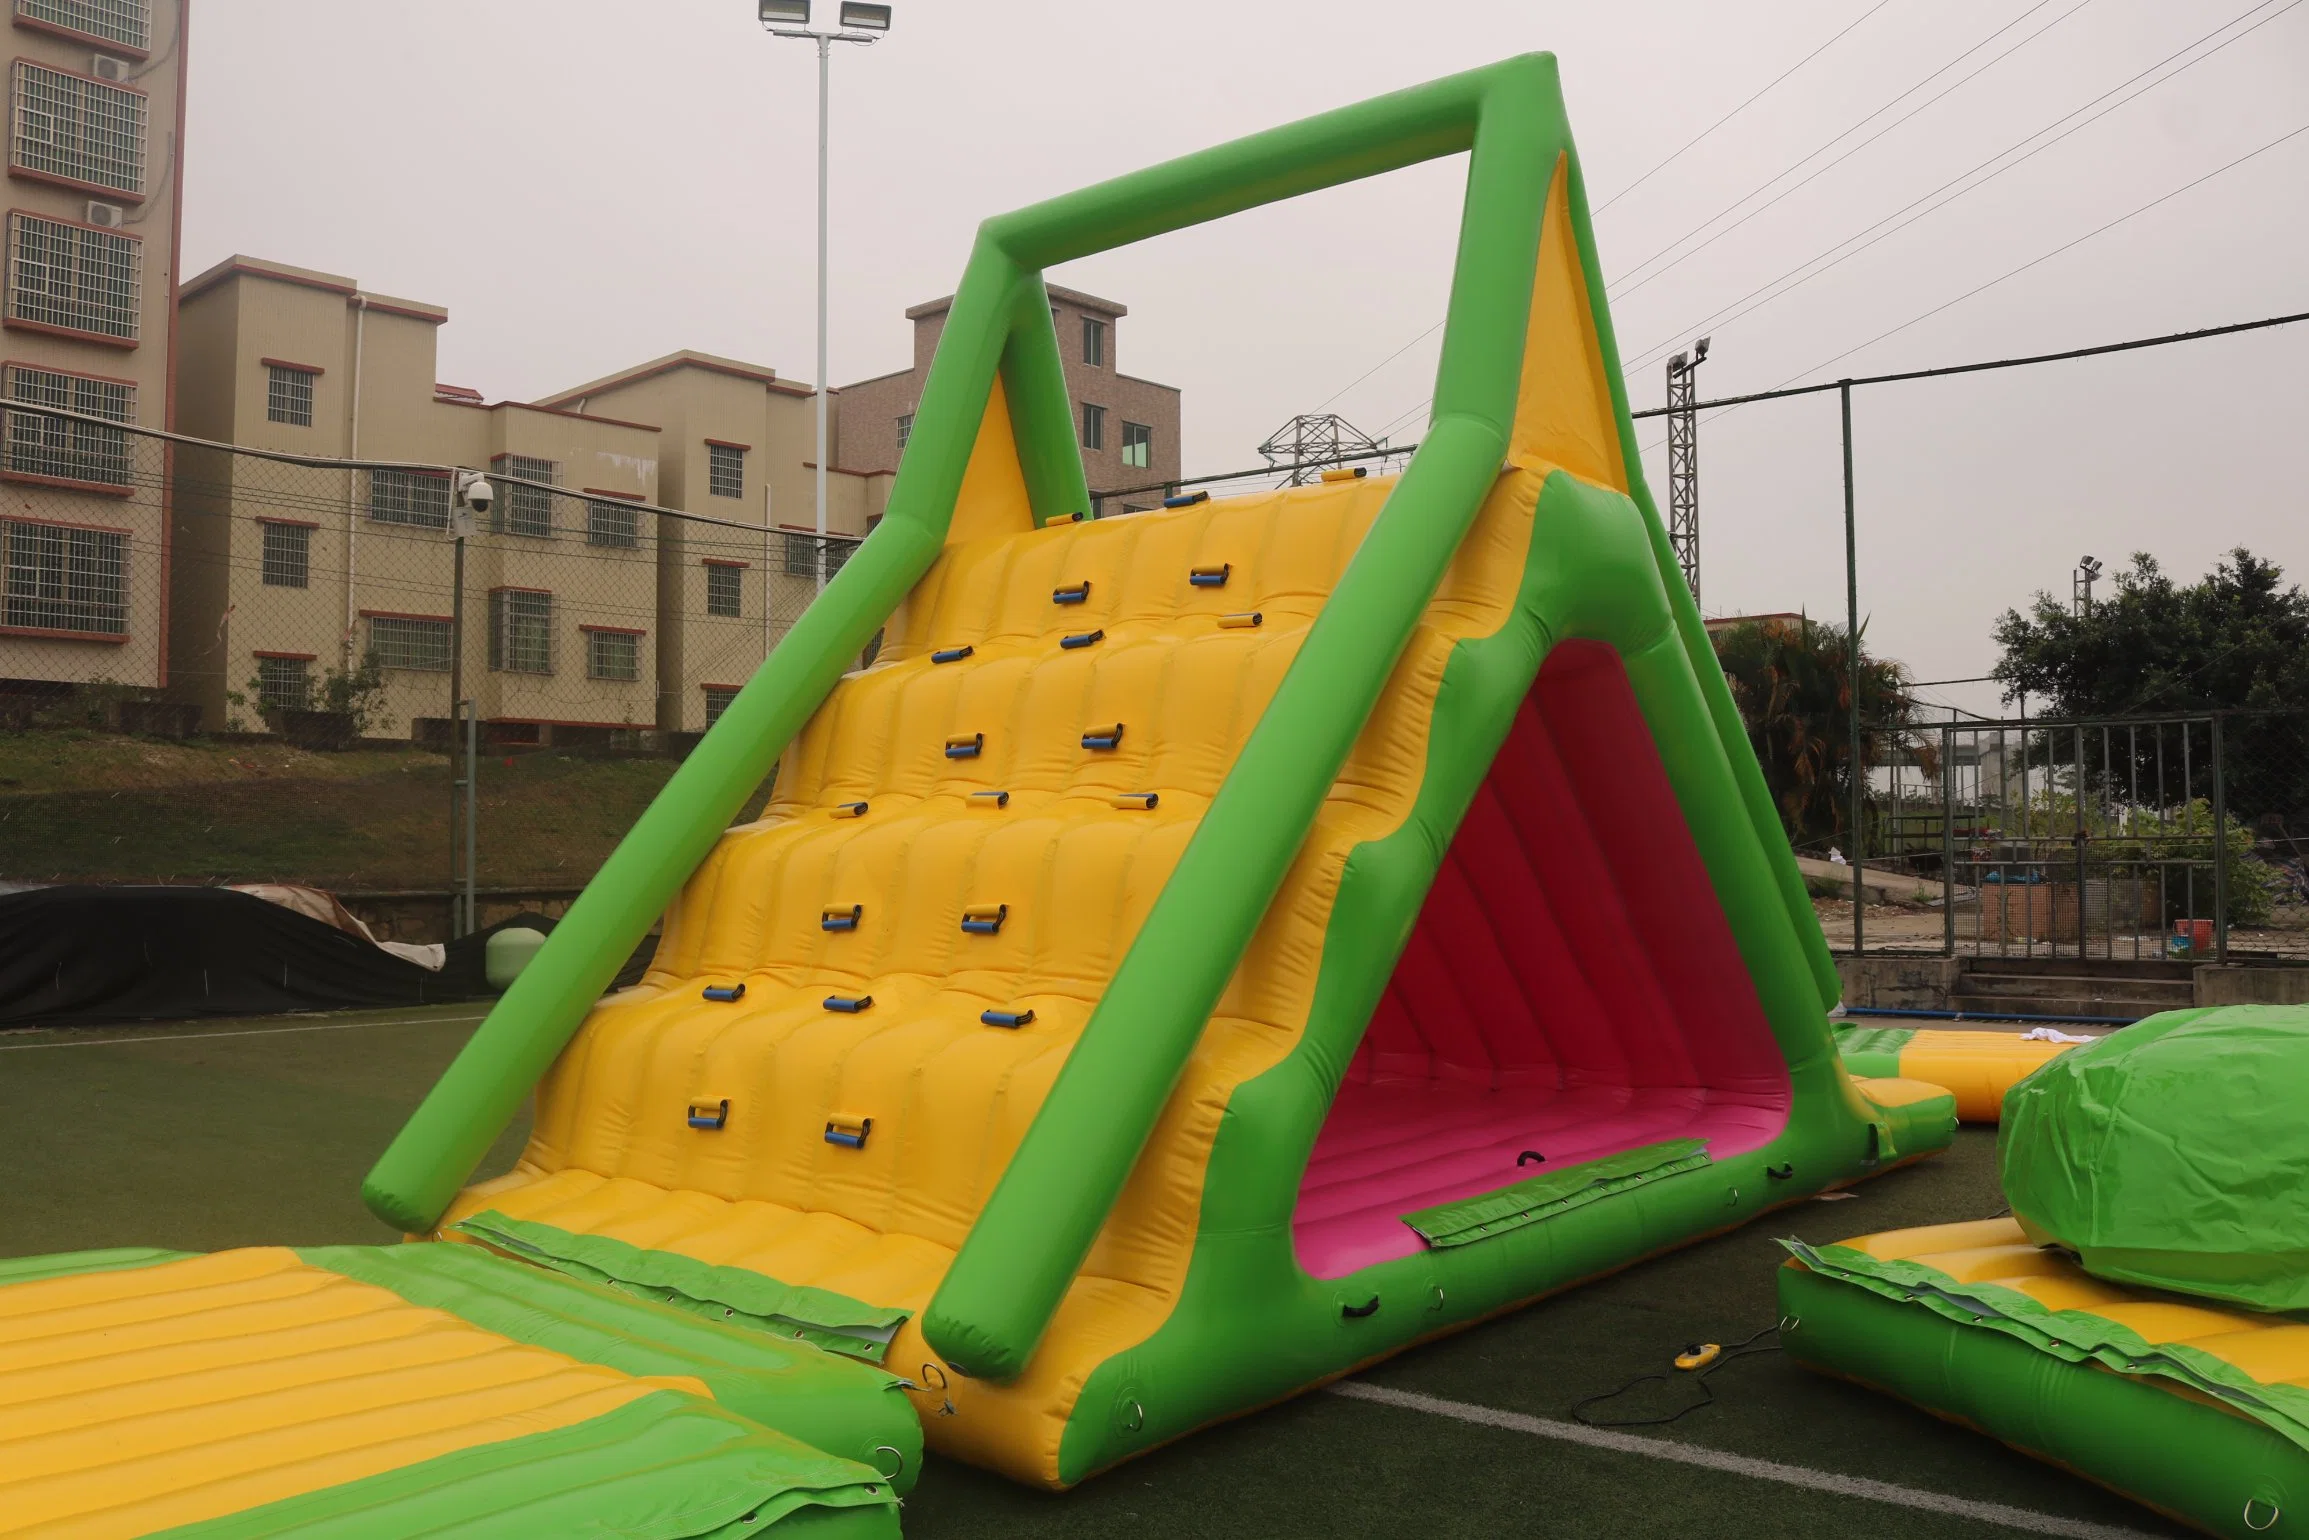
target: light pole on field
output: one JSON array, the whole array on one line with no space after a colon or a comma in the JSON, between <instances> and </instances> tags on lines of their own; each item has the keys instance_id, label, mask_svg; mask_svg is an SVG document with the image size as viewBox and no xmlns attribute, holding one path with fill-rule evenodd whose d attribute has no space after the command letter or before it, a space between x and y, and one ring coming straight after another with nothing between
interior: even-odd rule
<instances>
[{"instance_id":1,"label":"light pole on field","mask_svg":"<svg viewBox=\"0 0 2309 1540\"><path fill-rule=\"evenodd\" d=\"M893 6L859 0L838 0L838 29L831 32L810 30L812 0L758 0L759 23L774 36L815 41L819 65L818 122L816 459L815 472L815 565L817 586L822 590L827 576L827 516L829 457L828 271L828 100L831 44L838 42L871 45L890 29Z\"/></svg>"}]
</instances>

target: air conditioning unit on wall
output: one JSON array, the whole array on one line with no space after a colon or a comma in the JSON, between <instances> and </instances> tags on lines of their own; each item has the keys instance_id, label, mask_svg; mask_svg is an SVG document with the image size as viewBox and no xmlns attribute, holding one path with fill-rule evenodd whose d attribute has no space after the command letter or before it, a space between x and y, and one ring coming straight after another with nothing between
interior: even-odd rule
<instances>
[{"instance_id":1,"label":"air conditioning unit on wall","mask_svg":"<svg viewBox=\"0 0 2309 1540\"><path fill-rule=\"evenodd\" d=\"M119 229L125 224L125 211L120 205L91 200L87 203L85 224L106 229Z\"/></svg>"},{"instance_id":2,"label":"air conditioning unit on wall","mask_svg":"<svg viewBox=\"0 0 2309 1540\"><path fill-rule=\"evenodd\" d=\"M99 54L93 57L89 72L98 80L124 85L130 78L132 66L125 60Z\"/></svg>"}]
</instances>

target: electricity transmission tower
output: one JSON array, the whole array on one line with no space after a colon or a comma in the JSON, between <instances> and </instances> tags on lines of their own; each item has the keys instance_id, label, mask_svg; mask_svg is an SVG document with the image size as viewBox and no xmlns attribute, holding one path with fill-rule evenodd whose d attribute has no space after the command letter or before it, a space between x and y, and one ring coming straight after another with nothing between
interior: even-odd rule
<instances>
[{"instance_id":1,"label":"electricity transmission tower","mask_svg":"<svg viewBox=\"0 0 2309 1540\"><path fill-rule=\"evenodd\" d=\"M1323 466L1341 464L1345 455L1380 451L1386 447L1383 441L1374 440L1335 414L1312 415L1304 414L1292 418L1257 448L1271 467L1292 466L1286 485L1302 485L1318 479Z\"/></svg>"},{"instance_id":2,"label":"electricity transmission tower","mask_svg":"<svg viewBox=\"0 0 2309 1540\"><path fill-rule=\"evenodd\" d=\"M1687 355L1679 352L1667 361L1669 537L1686 582L1697 604L1701 594L1695 376L1697 367L1707 356L1710 339L1702 336Z\"/></svg>"}]
</instances>

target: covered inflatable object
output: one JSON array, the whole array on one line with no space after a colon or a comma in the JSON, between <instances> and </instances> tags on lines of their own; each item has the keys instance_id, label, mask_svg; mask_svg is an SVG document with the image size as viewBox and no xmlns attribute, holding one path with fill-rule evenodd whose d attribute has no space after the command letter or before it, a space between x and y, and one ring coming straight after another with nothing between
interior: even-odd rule
<instances>
[{"instance_id":1,"label":"covered inflatable object","mask_svg":"<svg viewBox=\"0 0 2309 1540\"><path fill-rule=\"evenodd\" d=\"M2014 1214L2031 1240L2070 1251L2097 1278L2202 1296L2261 1311L2309 1309L2309 1117L2309 1011L2298 1007L2234 1006L2163 1014L2055 1059L2013 1089L2006 1103L2001 1177Z\"/></svg>"}]
</instances>

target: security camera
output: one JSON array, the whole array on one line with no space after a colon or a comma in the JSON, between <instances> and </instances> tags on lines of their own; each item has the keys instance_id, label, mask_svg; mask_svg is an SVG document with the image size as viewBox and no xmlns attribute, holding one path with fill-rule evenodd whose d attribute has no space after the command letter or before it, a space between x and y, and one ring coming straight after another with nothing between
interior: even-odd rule
<instances>
[{"instance_id":1,"label":"security camera","mask_svg":"<svg viewBox=\"0 0 2309 1540\"><path fill-rule=\"evenodd\" d=\"M494 489L483 474L476 472L459 473L457 492L460 499L477 514L486 514L490 509L494 496Z\"/></svg>"}]
</instances>

